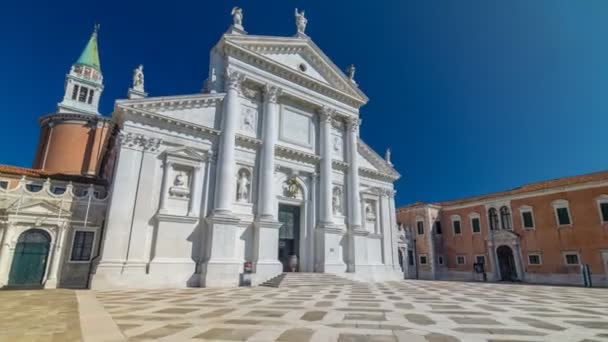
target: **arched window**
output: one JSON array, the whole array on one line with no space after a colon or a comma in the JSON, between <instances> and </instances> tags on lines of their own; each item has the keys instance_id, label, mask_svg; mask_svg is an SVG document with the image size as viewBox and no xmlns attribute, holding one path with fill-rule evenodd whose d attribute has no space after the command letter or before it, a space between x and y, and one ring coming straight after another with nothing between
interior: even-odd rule
<instances>
[{"instance_id":1,"label":"arched window","mask_svg":"<svg viewBox=\"0 0 608 342\"><path fill-rule=\"evenodd\" d=\"M498 216L497 211L495 208L491 208L488 210L488 214L490 226L490 230L497 230L498 228Z\"/></svg>"},{"instance_id":2,"label":"arched window","mask_svg":"<svg viewBox=\"0 0 608 342\"><path fill-rule=\"evenodd\" d=\"M508 207L504 206L500 209L502 228L505 229L512 229L512 223L510 211Z\"/></svg>"}]
</instances>

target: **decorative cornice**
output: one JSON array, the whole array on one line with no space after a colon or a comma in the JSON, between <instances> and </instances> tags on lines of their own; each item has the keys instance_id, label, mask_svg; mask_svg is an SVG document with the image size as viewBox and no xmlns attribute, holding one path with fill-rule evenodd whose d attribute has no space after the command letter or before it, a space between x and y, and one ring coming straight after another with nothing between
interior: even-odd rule
<instances>
[{"instance_id":1,"label":"decorative cornice","mask_svg":"<svg viewBox=\"0 0 608 342\"><path fill-rule=\"evenodd\" d=\"M316 164L322 159L319 156L294 149L290 148L280 145L275 145L276 156L279 156L294 160L301 161L312 164Z\"/></svg>"},{"instance_id":2,"label":"decorative cornice","mask_svg":"<svg viewBox=\"0 0 608 342\"><path fill-rule=\"evenodd\" d=\"M157 152L162 142L160 139L146 136L142 134L138 134L129 132L120 132L117 137L116 142L118 146L122 146L126 148L143 151L150 152Z\"/></svg>"},{"instance_id":3,"label":"decorative cornice","mask_svg":"<svg viewBox=\"0 0 608 342\"><path fill-rule=\"evenodd\" d=\"M262 55L254 53L249 50L230 42L226 42L225 48L225 52L258 67L259 68L270 72L292 82L347 104L353 107L358 108L367 102L367 99L363 100L322 82L307 75L290 68Z\"/></svg>"},{"instance_id":4,"label":"decorative cornice","mask_svg":"<svg viewBox=\"0 0 608 342\"><path fill-rule=\"evenodd\" d=\"M126 108L121 108L123 114L132 115L158 122L165 123L176 127L180 127L196 132L200 132L215 136L219 136L220 132L217 130L209 127L191 123L187 121L182 120L169 117L161 114L155 113L150 112L142 109L133 109L128 107ZM116 115L118 120L119 121L126 120L120 112Z\"/></svg>"},{"instance_id":5,"label":"decorative cornice","mask_svg":"<svg viewBox=\"0 0 608 342\"><path fill-rule=\"evenodd\" d=\"M223 94L199 94L179 96L159 97L138 99L118 100L116 103L117 107L157 111L167 111L206 107L216 105L222 101L225 95Z\"/></svg>"},{"instance_id":6,"label":"decorative cornice","mask_svg":"<svg viewBox=\"0 0 608 342\"><path fill-rule=\"evenodd\" d=\"M349 164L345 162L338 160L334 160L336 159L332 160L332 166L335 170L336 169L344 171L348 169L349 168Z\"/></svg>"},{"instance_id":7,"label":"decorative cornice","mask_svg":"<svg viewBox=\"0 0 608 342\"><path fill-rule=\"evenodd\" d=\"M53 114L49 114L39 118L39 123L41 126L46 124L50 125L54 125L57 121L85 121L91 123L101 123L99 122L107 123L111 123L111 118L105 117L98 114L72 113L55 113Z\"/></svg>"},{"instance_id":8,"label":"decorative cornice","mask_svg":"<svg viewBox=\"0 0 608 342\"><path fill-rule=\"evenodd\" d=\"M229 38L230 42L249 51L260 55L267 54L301 54L306 56L306 60L317 70L318 70L328 79L332 86L341 91L354 94L367 102L368 99L363 92L359 89L357 85L352 83L350 79L340 68L336 66L328 56L308 37L282 37L258 36L251 35L249 36L234 36Z\"/></svg>"},{"instance_id":9,"label":"decorative cornice","mask_svg":"<svg viewBox=\"0 0 608 342\"><path fill-rule=\"evenodd\" d=\"M397 171L382 158L366 144L359 139L358 140L358 150L363 156L368 158L372 160L374 165L380 169L379 171L363 168L359 168L364 172L371 175L377 174L387 178L393 181L399 179L401 176Z\"/></svg>"}]
</instances>

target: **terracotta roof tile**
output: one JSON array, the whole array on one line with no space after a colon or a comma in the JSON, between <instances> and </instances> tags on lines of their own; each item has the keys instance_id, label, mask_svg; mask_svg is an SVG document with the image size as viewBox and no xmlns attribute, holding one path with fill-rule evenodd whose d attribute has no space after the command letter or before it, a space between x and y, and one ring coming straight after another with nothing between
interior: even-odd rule
<instances>
[{"instance_id":1,"label":"terracotta roof tile","mask_svg":"<svg viewBox=\"0 0 608 342\"><path fill-rule=\"evenodd\" d=\"M0 174L8 174L12 175L33 177L40 178L48 178L67 181L71 181L81 183L85 183L87 184L91 183L99 185L107 185L106 181L97 177L89 177L77 175L72 175L56 173L50 173L44 170L40 169L27 168L9 165L0 164Z\"/></svg>"},{"instance_id":2,"label":"terracotta roof tile","mask_svg":"<svg viewBox=\"0 0 608 342\"><path fill-rule=\"evenodd\" d=\"M608 180L608 171L602 171L593 173L559 178L551 180L537 182L524 185L519 187L504 191L475 196L467 197L460 199L431 203L417 202L398 208L398 210L405 209L425 204L443 206L449 206L456 205L493 198L505 196L525 193L543 190L554 188L599 181L603 181Z\"/></svg>"}]
</instances>

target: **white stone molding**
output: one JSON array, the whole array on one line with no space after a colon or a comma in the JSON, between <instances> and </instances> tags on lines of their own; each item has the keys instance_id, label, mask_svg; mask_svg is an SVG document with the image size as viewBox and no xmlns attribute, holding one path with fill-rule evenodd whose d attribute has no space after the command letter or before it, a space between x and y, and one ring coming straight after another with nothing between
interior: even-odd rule
<instances>
[{"instance_id":1,"label":"white stone molding","mask_svg":"<svg viewBox=\"0 0 608 342\"><path fill-rule=\"evenodd\" d=\"M226 91L230 90L230 89L238 91L239 95L243 93L241 87L246 78L245 74L242 73L237 71L231 70L227 70L225 78L226 84Z\"/></svg>"},{"instance_id":2,"label":"white stone molding","mask_svg":"<svg viewBox=\"0 0 608 342\"><path fill-rule=\"evenodd\" d=\"M117 137L117 145L122 147L140 151L149 152L153 153L158 151L160 146L162 142L160 139L146 136L142 134L133 133L129 132L120 132Z\"/></svg>"}]
</instances>

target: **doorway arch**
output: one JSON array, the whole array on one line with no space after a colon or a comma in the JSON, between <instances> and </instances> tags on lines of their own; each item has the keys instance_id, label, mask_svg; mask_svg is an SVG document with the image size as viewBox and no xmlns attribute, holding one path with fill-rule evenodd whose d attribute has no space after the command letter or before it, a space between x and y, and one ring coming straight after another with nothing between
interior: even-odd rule
<instances>
[{"instance_id":1,"label":"doorway arch","mask_svg":"<svg viewBox=\"0 0 608 342\"><path fill-rule=\"evenodd\" d=\"M50 235L42 229L29 229L21 234L18 239L12 261L8 284L20 286L27 285L41 285L44 275L48 259L51 239Z\"/></svg>"},{"instance_id":2,"label":"doorway arch","mask_svg":"<svg viewBox=\"0 0 608 342\"><path fill-rule=\"evenodd\" d=\"M503 245L498 247L496 251L500 273L501 281L514 281L518 279L516 266L515 263L515 259L513 254L513 250L509 246Z\"/></svg>"}]
</instances>

